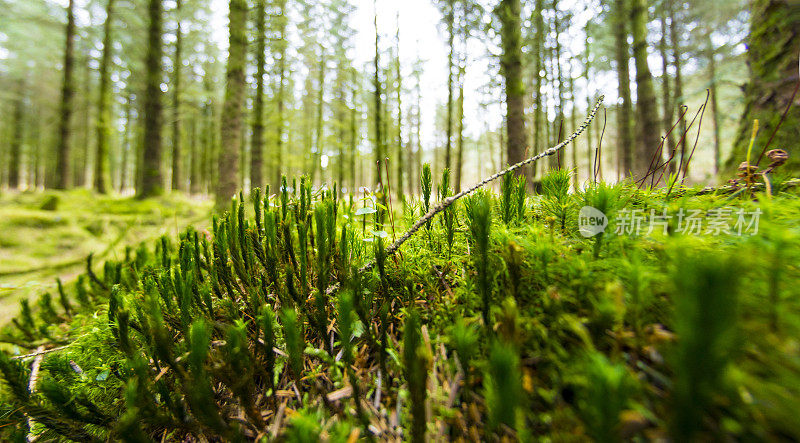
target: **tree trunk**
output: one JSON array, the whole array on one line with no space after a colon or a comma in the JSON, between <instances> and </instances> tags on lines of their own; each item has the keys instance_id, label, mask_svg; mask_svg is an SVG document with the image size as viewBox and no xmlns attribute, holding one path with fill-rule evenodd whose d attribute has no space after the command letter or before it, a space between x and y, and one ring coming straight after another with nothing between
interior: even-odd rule
<instances>
[{"instance_id":1,"label":"tree trunk","mask_svg":"<svg viewBox=\"0 0 800 443\"><path fill-rule=\"evenodd\" d=\"M587 27L585 51L585 74L588 86L586 93L586 101L587 105L586 112L589 113L593 106L592 99L593 95L591 92L592 79L591 74L590 41L589 31ZM587 178L592 181L593 178L594 171L593 150L593 122L590 122L586 129L587 143Z\"/></svg>"},{"instance_id":2,"label":"tree trunk","mask_svg":"<svg viewBox=\"0 0 800 443\"><path fill-rule=\"evenodd\" d=\"M615 22L614 26L615 48L615 57L617 62L618 82L618 94L622 101L618 111L618 147L619 167L622 177L629 177L633 169L633 161L632 150L633 138L631 125L632 105L630 82L630 70L629 66L630 52L628 41L628 24L627 6L628 0L615 0L614 5Z\"/></svg>"},{"instance_id":3,"label":"tree trunk","mask_svg":"<svg viewBox=\"0 0 800 443\"><path fill-rule=\"evenodd\" d=\"M119 191L120 193L124 192L129 181L130 158L132 154L132 144L131 140L132 136L133 121L132 117L133 113L133 103L132 94L128 93L125 110L125 126L122 144L122 148L120 166L120 172Z\"/></svg>"},{"instance_id":4,"label":"tree trunk","mask_svg":"<svg viewBox=\"0 0 800 443\"><path fill-rule=\"evenodd\" d=\"M162 35L163 21L163 7L162 0L150 0L149 9L150 23L148 33L149 38L146 62L146 89L144 99L144 140L142 164L142 184L136 195L140 198L145 198L159 195L163 193L162 137L163 115L162 92L161 88L163 65L162 67L163 45Z\"/></svg>"},{"instance_id":5,"label":"tree trunk","mask_svg":"<svg viewBox=\"0 0 800 443\"><path fill-rule=\"evenodd\" d=\"M672 45L673 59L673 65L675 69L675 96L674 105L677 105L679 114L683 112L682 109L685 103L683 96L682 67L681 58L682 53L680 35L680 23L676 18L674 5L672 0L667 0L667 6L670 16L670 37ZM687 131L687 123L685 117L681 117L678 127L679 130L678 135L679 140L676 150L676 155L670 167L672 172L677 172L679 168L684 169L687 153L686 151L687 141L684 135Z\"/></svg>"},{"instance_id":6,"label":"tree trunk","mask_svg":"<svg viewBox=\"0 0 800 443\"><path fill-rule=\"evenodd\" d=\"M275 166L273 180L273 188L276 193L280 191L283 163L283 146L285 95L286 59L286 28L287 24L286 7L286 0L280 0L278 4L280 11L278 18L279 38L277 42L278 48L278 81L279 81L276 101L277 115L276 114L277 121L275 125L276 133L276 141L274 157L275 161Z\"/></svg>"},{"instance_id":7,"label":"tree trunk","mask_svg":"<svg viewBox=\"0 0 800 443\"><path fill-rule=\"evenodd\" d=\"M502 26L501 35L502 46L501 67L505 80L505 86L507 117L507 141L506 148L507 156L506 161L512 165L524 160L526 145L524 106L525 87L522 78L522 61L520 12L521 6L519 0L501 0L496 10ZM524 176L524 172L520 169L516 174Z\"/></svg>"},{"instance_id":8,"label":"tree trunk","mask_svg":"<svg viewBox=\"0 0 800 443\"><path fill-rule=\"evenodd\" d=\"M396 36L395 34L396 54L395 66L396 76L397 121L396 160L396 182L397 184L395 192L399 202L404 202L403 175L405 170L403 158L403 150L404 150L402 133L403 125L402 100L402 77L400 57L400 47L399 14L398 11L397 19Z\"/></svg>"},{"instance_id":9,"label":"tree trunk","mask_svg":"<svg viewBox=\"0 0 800 443\"><path fill-rule=\"evenodd\" d=\"M721 166L720 139L720 118L718 108L716 64L715 56L716 52L709 35L707 39L707 49L709 82L710 100L712 115L714 142L714 175L718 174Z\"/></svg>"},{"instance_id":10,"label":"tree trunk","mask_svg":"<svg viewBox=\"0 0 800 443\"><path fill-rule=\"evenodd\" d=\"M247 38L246 34L247 12L248 6L246 0L230 0L229 27L229 53L226 77L226 87L221 126L221 139L223 144L218 161L218 167L219 175L216 188L216 208L220 212L229 206L230 200L239 189L239 180L240 160L242 144L242 125L246 83L245 72Z\"/></svg>"},{"instance_id":11,"label":"tree trunk","mask_svg":"<svg viewBox=\"0 0 800 443\"><path fill-rule=\"evenodd\" d=\"M571 100L572 108L570 116L570 125L573 132L577 127L577 122L576 124L577 116L576 112L577 110L577 102L574 90L574 79L572 75L572 69L570 64L569 73L569 92ZM570 148L572 164L574 171L572 176L573 184L573 189L577 191L578 189L579 169L577 151L576 147L574 145Z\"/></svg>"},{"instance_id":12,"label":"tree trunk","mask_svg":"<svg viewBox=\"0 0 800 443\"><path fill-rule=\"evenodd\" d=\"M543 10L543 0L536 0L533 23L534 23L536 32L534 50L533 48L534 64L535 87L534 96L534 119L533 150L534 155L538 154L542 149L541 145L542 133L542 74L541 76L545 36L546 30L544 25ZM531 180L535 180L537 176L537 170L538 166L535 162L531 167Z\"/></svg>"},{"instance_id":13,"label":"tree trunk","mask_svg":"<svg viewBox=\"0 0 800 443\"><path fill-rule=\"evenodd\" d=\"M448 94L446 124L446 141L444 163L444 167L450 169L451 165L452 140L453 128L454 85L454 76L453 72L454 68L455 36L455 11L454 0L448 0L448 12L446 18L446 22L448 34L448 45L449 49L448 58L448 76L447 80Z\"/></svg>"},{"instance_id":14,"label":"tree trunk","mask_svg":"<svg viewBox=\"0 0 800 443\"><path fill-rule=\"evenodd\" d=\"M380 72L380 57L379 38L377 14L377 2L373 1L375 13L374 17L375 35L374 77L375 123L375 149L376 171L376 181L381 184L383 183L383 177L381 165L384 157L382 117L382 108Z\"/></svg>"},{"instance_id":15,"label":"tree trunk","mask_svg":"<svg viewBox=\"0 0 800 443\"><path fill-rule=\"evenodd\" d=\"M320 168L320 183L324 182L324 172L321 167L321 159L323 147L324 123L323 116L324 106L325 72L326 62L324 48L320 47L319 66L317 82L318 92L316 103L315 126L315 134L314 138L315 144L315 152L312 156L311 183L314 183L317 169Z\"/></svg>"},{"instance_id":16,"label":"tree trunk","mask_svg":"<svg viewBox=\"0 0 800 443\"><path fill-rule=\"evenodd\" d=\"M256 70L256 89L253 108L252 140L250 166L250 188L263 187L265 183L263 174L264 134L264 79L266 72L266 0L257 0L255 12L256 16L256 52L255 56Z\"/></svg>"},{"instance_id":17,"label":"tree trunk","mask_svg":"<svg viewBox=\"0 0 800 443\"><path fill-rule=\"evenodd\" d=\"M62 94L60 106L59 134L57 150L57 160L55 182L55 189L66 189L70 186L71 170L71 147L70 143L71 133L71 120L73 108L74 86L73 82L74 66L74 48L76 29L74 10L74 0L69 0L67 11L66 40L64 57Z\"/></svg>"},{"instance_id":18,"label":"tree trunk","mask_svg":"<svg viewBox=\"0 0 800 443\"><path fill-rule=\"evenodd\" d=\"M666 136L666 155L670 156L674 145L674 135L675 131L670 131L673 124L674 107L673 102L673 98L671 94L670 81L668 70L669 66L667 32L668 32L667 17L670 12L664 9L668 6L665 1L660 11L660 15L661 37L659 43L659 50L662 61L662 87L663 123Z\"/></svg>"},{"instance_id":19,"label":"tree trunk","mask_svg":"<svg viewBox=\"0 0 800 443\"><path fill-rule=\"evenodd\" d=\"M636 146L636 157L634 163L634 169L638 178L645 175L654 156L658 162L661 157L658 117L656 99L651 72L647 60L648 54L646 42L648 17L647 2L643 0L633 0L631 11L631 18L633 41L633 49L636 72L637 96L636 121L639 135Z\"/></svg>"},{"instance_id":20,"label":"tree trunk","mask_svg":"<svg viewBox=\"0 0 800 443\"><path fill-rule=\"evenodd\" d=\"M111 83L110 74L112 59L112 39L111 35L115 0L108 0L106 10L106 17L104 25L103 51L100 66L100 79L97 124L97 142L95 159L94 188L98 193L104 194L108 192L108 170L109 142L111 134Z\"/></svg>"},{"instance_id":21,"label":"tree trunk","mask_svg":"<svg viewBox=\"0 0 800 443\"><path fill-rule=\"evenodd\" d=\"M464 85L463 81L464 71L465 68L462 65L459 69L459 93L457 101L457 114L458 118L457 123L457 132L456 136L457 146L457 151L455 177L455 192L460 192L462 180L463 162L464 136L463 138L464 124Z\"/></svg>"},{"instance_id":22,"label":"tree trunk","mask_svg":"<svg viewBox=\"0 0 800 443\"><path fill-rule=\"evenodd\" d=\"M355 70L352 70L352 88L351 93L352 107L350 115L350 181L349 186L351 194L355 194L357 190L357 181L356 176L358 148L358 133L357 116L358 112L357 107L357 91L356 87L358 84Z\"/></svg>"},{"instance_id":23,"label":"tree trunk","mask_svg":"<svg viewBox=\"0 0 800 443\"><path fill-rule=\"evenodd\" d=\"M559 128L556 132L557 135L554 143L561 143L563 135L564 109L564 81L562 73L562 66L560 61L561 53L560 35L561 31L561 24L557 0L553 0L552 8L553 10L553 29L555 34L554 41L552 63L556 66L553 70L555 76L554 80L558 82L557 91L557 112L555 116L555 127ZM549 158L550 168L561 168L561 157L562 153L559 152Z\"/></svg>"},{"instance_id":24,"label":"tree trunk","mask_svg":"<svg viewBox=\"0 0 800 443\"><path fill-rule=\"evenodd\" d=\"M17 92L14 97L13 104L13 119L12 128L13 134L10 141L8 159L8 186L12 189L20 189L21 154L24 135L24 98L25 84L24 80L18 80Z\"/></svg>"},{"instance_id":25,"label":"tree trunk","mask_svg":"<svg viewBox=\"0 0 800 443\"><path fill-rule=\"evenodd\" d=\"M800 21L797 17L797 12L788 0L751 0L751 27L748 44L747 62L750 70L750 78L744 89L745 103L738 134L731 156L726 163L725 168L728 173L735 171L740 162L745 161L754 119L758 119L760 130L754 144L751 162L756 164L762 150L779 148L792 151L800 136L800 121L797 107L800 95L796 95L792 108L768 147L766 145L790 102L798 77L798 53L800 49ZM800 169L800 160L795 153L780 170L795 173ZM770 162L764 157L759 164L764 168Z\"/></svg>"},{"instance_id":26,"label":"tree trunk","mask_svg":"<svg viewBox=\"0 0 800 443\"><path fill-rule=\"evenodd\" d=\"M182 12L182 0L176 0L176 7L175 12L177 21L173 79L172 110L173 114L172 119L172 127L171 190L181 191L184 185L182 166L182 151L181 147L182 141L181 132L181 99L180 95L182 91L182 63L183 37L181 16Z\"/></svg>"}]
</instances>

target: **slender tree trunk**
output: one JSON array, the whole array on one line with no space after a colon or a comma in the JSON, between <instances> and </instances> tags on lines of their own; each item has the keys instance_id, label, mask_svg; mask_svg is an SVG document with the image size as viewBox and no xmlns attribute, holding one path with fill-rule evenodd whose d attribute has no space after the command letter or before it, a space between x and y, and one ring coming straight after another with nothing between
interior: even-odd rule
<instances>
[{"instance_id":1,"label":"slender tree trunk","mask_svg":"<svg viewBox=\"0 0 800 443\"><path fill-rule=\"evenodd\" d=\"M22 159L22 148L24 136L24 98L25 84L24 80L19 80L16 93L13 100L13 118L11 127L13 132L10 141L8 159L8 186L12 189L19 189L21 184L20 181L21 177L20 175Z\"/></svg>"},{"instance_id":2,"label":"slender tree trunk","mask_svg":"<svg viewBox=\"0 0 800 443\"><path fill-rule=\"evenodd\" d=\"M242 124L246 82L245 71L247 40L246 34L247 12L248 6L246 0L230 0L229 51L226 80L226 88L221 127L221 137L223 145L218 160L218 166L219 176L216 188L216 207L218 211L224 210L240 187L239 176L241 150L242 146Z\"/></svg>"},{"instance_id":3,"label":"slender tree trunk","mask_svg":"<svg viewBox=\"0 0 800 443\"><path fill-rule=\"evenodd\" d=\"M181 104L183 59L182 58L183 45L182 18L182 0L176 0L176 7L175 12L177 21L173 79L172 94L172 128L171 187L172 190L179 191L183 189L184 185L182 166L182 155Z\"/></svg>"},{"instance_id":4,"label":"slender tree trunk","mask_svg":"<svg viewBox=\"0 0 800 443\"><path fill-rule=\"evenodd\" d=\"M720 118L718 110L718 94L716 69L715 50L709 34L707 41L707 49L709 82L710 100L713 121L714 147L714 175L718 174L721 166L720 139Z\"/></svg>"},{"instance_id":5,"label":"slender tree trunk","mask_svg":"<svg viewBox=\"0 0 800 443\"><path fill-rule=\"evenodd\" d=\"M592 107L592 101L593 95L591 91L592 80L589 33L587 28L585 56L585 74L588 87L586 93L586 102L587 104L586 111L588 115ZM587 141L587 178L592 181L593 177L594 169L593 154L593 142L592 138L593 132L593 122L590 122L586 129Z\"/></svg>"},{"instance_id":6,"label":"slender tree trunk","mask_svg":"<svg viewBox=\"0 0 800 443\"><path fill-rule=\"evenodd\" d=\"M112 59L112 39L111 35L115 0L108 0L106 10L106 17L104 25L103 51L100 66L100 79L97 124L97 142L95 159L94 188L98 193L104 194L108 192L108 171L109 141L111 133L111 83L110 74Z\"/></svg>"},{"instance_id":7,"label":"slender tree trunk","mask_svg":"<svg viewBox=\"0 0 800 443\"><path fill-rule=\"evenodd\" d=\"M645 175L654 156L658 162L661 157L658 117L656 99L651 72L647 60L648 54L646 41L648 16L647 4L646 0L633 0L631 11L631 17L633 41L633 49L636 72L637 94L637 105L636 118L639 135L634 165L638 178Z\"/></svg>"},{"instance_id":8,"label":"slender tree trunk","mask_svg":"<svg viewBox=\"0 0 800 443\"><path fill-rule=\"evenodd\" d=\"M395 39L396 55L395 63L396 85L397 116L396 165L396 176L397 184L395 192L399 202L405 201L403 185L404 180L403 177L405 169L403 154L404 150L403 141L403 133L402 90L402 77L400 57L400 38L399 11L398 13Z\"/></svg>"},{"instance_id":9,"label":"slender tree trunk","mask_svg":"<svg viewBox=\"0 0 800 443\"><path fill-rule=\"evenodd\" d=\"M71 147L70 143L71 133L71 120L73 107L74 87L73 81L74 67L74 48L76 29L74 10L74 0L69 0L67 12L66 40L64 57L62 94L60 106L59 134L57 150L57 163L55 171L55 189L66 189L70 186L71 170Z\"/></svg>"},{"instance_id":10,"label":"slender tree trunk","mask_svg":"<svg viewBox=\"0 0 800 443\"><path fill-rule=\"evenodd\" d=\"M375 150L376 172L376 179L378 183L383 184L383 177L381 165L384 157L383 134L382 109L382 98L381 100L382 88L380 78L380 58L379 37L377 15L377 2L373 1L375 13L374 20L375 32L374 83L375 115Z\"/></svg>"},{"instance_id":11,"label":"slender tree trunk","mask_svg":"<svg viewBox=\"0 0 800 443\"><path fill-rule=\"evenodd\" d=\"M273 178L273 188L276 192L280 192L281 181L283 170L283 142L284 128L285 88L286 66L286 28L287 24L286 7L286 0L279 0L278 4L280 11L277 18L279 22L278 26L279 36L277 43L278 61L278 79L279 83L277 89L276 117L277 121L275 125L276 135L276 141L274 157L275 159L275 166Z\"/></svg>"},{"instance_id":12,"label":"slender tree trunk","mask_svg":"<svg viewBox=\"0 0 800 443\"><path fill-rule=\"evenodd\" d=\"M125 126L122 143L122 148L120 166L120 172L119 191L120 193L124 192L129 181L130 165L130 157L132 153L132 140L133 117L133 97L131 93L128 92L125 109Z\"/></svg>"},{"instance_id":13,"label":"slender tree trunk","mask_svg":"<svg viewBox=\"0 0 800 443\"><path fill-rule=\"evenodd\" d=\"M423 167L423 156L421 136L422 132L421 127L421 72L419 69L415 69L415 90L416 94L415 113L415 125L416 157L416 174L412 177L415 177L416 187L415 187L417 196L421 193L421 183L419 178Z\"/></svg>"},{"instance_id":14,"label":"slender tree trunk","mask_svg":"<svg viewBox=\"0 0 800 443\"><path fill-rule=\"evenodd\" d=\"M508 138L506 150L507 154L507 162L512 165L524 160L526 145L524 106L525 87L522 78L522 63L520 14L521 6L519 0L501 0L496 11L502 24L501 34L502 48L501 67L505 80L505 85L507 116L507 130ZM518 169L518 175L524 175L524 171Z\"/></svg>"},{"instance_id":15,"label":"slender tree trunk","mask_svg":"<svg viewBox=\"0 0 800 443\"><path fill-rule=\"evenodd\" d=\"M791 99L798 80L798 53L800 49L800 22L797 18L797 6L790 1L780 0L751 0L751 22L748 43L747 61L750 72L749 80L744 89L745 107L732 153L725 166L726 171L735 171L740 162L747 160L747 150L754 119L758 119L760 130L754 144L751 162L755 164L788 106L792 103L792 107L767 149L781 148L792 152L800 135L800 119L798 113L799 94ZM800 168L800 162L796 154L792 154L786 164L781 167L783 173L797 173ZM763 157L759 165L763 168L771 162Z\"/></svg>"},{"instance_id":16,"label":"slender tree trunk","mask_svg":"<svg viewBox=\"0 0 800 443\"><path fill-rule=\"evenodd\" d=\"M538 154L542 149L541 145L542 133L542 73L541 75L546 30L544 24L543 12L544 4L543 0L536 0L533 22L535 25L535 45L533 50L534 62L535 91L534 92L534 133L532 138L533 150L534 155ZM538 166L535 162L531 167L531 180L535 180L537 176L537 170Z\"/></svg>"},{"instance_id":17,"label":"slender tree trunk","mask_svg":"<svg viewBox=\"0 0 800 443\"><path fill-rule=\"evenodd\" d=\"M321 159L323 147L324 124L323 117L323 113L325 104L324 100L325 82L325 72L326 62L324 48L320 47L319 67L317 80L318 88L318 92L316 104L315 123L315 152L312 156L311 181L313 184L315 180L315 174L318 167L320 170L320 183L324 182L325 178L325 172L321 167Z\"/></svg>"},{"instance_id":18,"label":"slender tree trunk","mask_svg":"<svg viewBox=\"0 0 800 443\"><path fill-rule=\"evenodd\" d=\"M668 53L668 45L667 36L668 32L667 19L669 12L664 9L669 6L666 1L662 6L660 13L661 36L659 44L659 50L662 61L662 87L663 97L662 101L663 109L663 123L666 136L666 153L668 157L671 153L674 145L674 131L670 132L673 122L674 108L670 85L670 79L668 73L669 62ZM673 164L672 162L670 168L674 171Z\"/></svg>"},{"instance_id":19,"label":"slender tree trunk","mask_svg":"<svg viewBox=\"0 0 800 443\"><path fill-rule=\"evenodd\" d=\"M189 166L189 192L192 194L198 194L200 191L200 174L201 176L200 157L198 135L199 129L198 121L200 116L196 105L193 105L191 113L192 117L190 122L189 135L189 157L190 161Z\"/></svg>"},{"instance_id":20,"label":"slender tree trunk","mask_svg":"<svg viewBox=\"0 0 800 443\"><path fill-rule=\"evenodd\" d=\"M356 87L358 84L356 76L356 71L352 69L352 88L351 93L352 107L350 117L350 134L351 138L350 143L350 181L349 185L351 193L355 194L357 190L357 181L356 176L358 149L358 133L357 116L358 112L357 107L357 91Z\"/></svg>"},{"instance_id":21,"label":"slender tree trunk","mask_svg":"<svg viewBox=\"0 0 800 443\"><path fill-rule=\"evenodd\" d=\"M675 87L673 107L677 106L679 115L685 103L683 96L682 65L681 58L682 50L680 36L680 23L676 18L673 0L666 0L666 4L670 17L670 39L672 44L673 60L673 64L675 71ZM687 129L687 123L685 117L681 117L678 128L680 132L678 134L679 139L676 156L671 166L671 170L676 173L679 164L684 169L688 154L686 151L687 142L686 137L682 137Z\"/></svg>"},{"instance_id":22,"label":"slender tree trunk","mask_svg":"<svg viewBox=\"0 0 800 443\"><path fill-rule=\"evenodd\" d=\"M577 114L576 116L577 108L577 102L574 90L574 79L572 75L572 69L570 64L568 75L569 75L569 92L571 100L572 108L570 116L570 125L573 132L577 127ZM577 191L578 187L579 170L577 150L574 146L571 150L571 159L574 170L572 178L573 184L573 189Z\"/></svg>"},{"instance_id":23,"label":"slender tree trunk","mask_svg":"<svg viewBox=\"0 0 800 443\"><path fill-rule=\"evenodd\" d=\"M256 70L256 89L253 108L253 117L250 171L250 187L255 188L264 186L263 166L264 140L264 78L266 74L266 0L257 0L255 12L256 16L256 52L255 56Z\"/></svg>"},{"instance_id":24,"label":"slender tree trunk","mask_svg":"<svg viewBox=\"0 0 800 443\"><path fill-rule=\"evenodd\" d=\"M447 80L448 94L447 106L446 129L446 141L444 163L446 168L451 169L451 161L453 126L454 87L454 63L455 41L455 0L448 0L448 11L446 17L446 23L448 34L448 45L449 49L448 58L448 76Z\"/></svg>"},{"instance_id":25,"label":"slender tree trunk","mask_svg":"<svg viewBox=\"0 0 800 443\"><path fill-rule=\"evenodd\" d=\"M144 99L144 140L142 164L142 185L136 194L140 199L159 195L163 193L162 135L163 117L163 110L161 85L163 69L162 61L163 49L162 31L163 27L163 7L162 0L150 0L149 11L150 24L148 32L149 38L146 62L146 89Z\"/></svg>"},{"instance_id":26,"label":"slender tree trunk","mask_svg":"<svg viewBox=\"0 0 800 443\"><path fill-rule=\"evenodd\" d=\"M614 0L614 19L615 56L617 63L619 96L622 102L618 111L618 149L619 165L617 169L621 169L621 177L629 177L633 169L633 139L631 123L632 105L630 82L630 70L629 66L630 52L628 41L628 0Z\"/></svg>"},{"instance_id":27,"label":"slender tree trunk","mask_svg":"<svg viewBox=\"0 0 800 443\"><path fill-rule=\"evenodd\" d=\"M554 54L552 61L555 66L554 71L555 79L558 83L557 88L557 112L555 118L556 133L556 138L555 143L560 143L563 136L564 112L564 78L562 72L560 34L561 36L561 20L558 7L558 0L553 0L552 9L553 7L553 29L555 34L553 48ZM562 153L559 153L549 158L551 168L557 168L561 166L559 163ZM561 160L565 163L565 160Z\"/></svg>"},{"instance_id":28,"label":"slender tree trunk","mask_svg":"<svg viewBox=\"0 0 800 443\"><path fill-rule=\"evenodd\" d=\"M463 135L464 127L464 87L463 78L465 69L463 65L459 67L459 76L458 81L459 89L459 93L457 101L457 132L456 136L457 146L457 151L455 177L455 191L460 192L462 183L463 161L464 139Z\"/></svg>"}]
</instances>

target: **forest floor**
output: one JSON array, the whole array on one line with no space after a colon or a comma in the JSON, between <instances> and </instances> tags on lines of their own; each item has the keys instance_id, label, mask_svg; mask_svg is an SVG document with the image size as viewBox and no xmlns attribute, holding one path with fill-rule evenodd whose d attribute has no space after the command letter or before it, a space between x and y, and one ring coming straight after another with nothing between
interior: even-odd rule
<instances>
[{"instance_id":1,"label":"forest floor","mask_svg":"<svg viewBox=\"0 0 800 443\"><path fill-rule=\"evenodd\" d=\"M128 197L99 196L84 189L64 192L6 193L0 195L0 326L6 323L19 312L19 299L37 297L41 292L56 291L56 277L68 282L85 270L87 256L92 253L98 261L123 258L127 247L165 235L172 237L190 225L201 227L208 222L211 206L210 202L179 195L172 195L146 201L141 201Z\"/></svg>"}]
</instances>

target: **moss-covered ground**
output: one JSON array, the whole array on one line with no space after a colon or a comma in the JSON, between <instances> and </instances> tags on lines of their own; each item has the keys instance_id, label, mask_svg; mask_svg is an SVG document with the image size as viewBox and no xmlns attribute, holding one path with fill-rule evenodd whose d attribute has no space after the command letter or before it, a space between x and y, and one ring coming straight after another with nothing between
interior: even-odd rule
<instances>
[{"instance_id":1,"label":"moss-covered ground","mask_svg":"<svg viewBox=\"0 0 800 443\"><path fill-rule=\"evenodd\" d=\"M20 299L38 296L41 291L55 291L55 278L59 277L65 281L73 280L85 267L86 257L92 252L98 260L120 257L126 247L157 238L164 234L175 235L189 224L197 224L198 228L208 225L209 203L174 195L157 199L141 201L131 198L113 197L97 195L85 190L49 191L45 193L0 193L0 324L5 324L17 313Z\"/></svg>"},{"instance_id":2,"label":"moss-covered ground","mask_svg":"<svg viewBox=\"0 0 800 443\"><path fill-rule=\"evenodd\" d=\"M579 192L570 192L570 174L556 171L543 180L541 194L530 195L514 180L505 180L500 193L480 192L447 209L388 257L382 250L429 208L449 195L446 178L424 182L423 196L386 213L382 195L334 200L330 193L295 184L291 193L233 203L231 212L213 219L211 233L190 228L94 262L89 272L28 304L0 336L13 349L0 355L2 379L1 439L168 441L328 441L383 440L538 441L711 440L776 441L800 439L800 296L800 202L798 192L773 180L770 192L704 193L692 189L640 190L631 185L588 184ZM584 238L578 227L590 225L585 205L603 211L609 223L602 235Z\"/></svg>"}]
</instances>

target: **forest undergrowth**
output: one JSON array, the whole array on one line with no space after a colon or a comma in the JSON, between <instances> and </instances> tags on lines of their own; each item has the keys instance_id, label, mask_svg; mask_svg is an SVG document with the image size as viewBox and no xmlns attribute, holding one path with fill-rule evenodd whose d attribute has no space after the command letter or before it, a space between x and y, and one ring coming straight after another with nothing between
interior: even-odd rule
<instances>
[{"instance_id":1,"label":"forest undergrowth","mask_svg":"<svg viewBox=\"0 0 800 443\"><path fill-rule=\"evenodd\" d=\"M422 171L421 198L391 205L380 191L339 198L336 189L313 189L306 179L286 181L278 193L254 191L233 200L230 211L214 218L211 233L190 228L178 235L128 249L120 260L88 261L85 273L32 303L22 300L20 313L0 336L14 350L0 353L0 440L11 441L39 440L212 441L498 440L601 441L668 439L675 441L720 440L788 440L800 438L800 426L794 414L800 407L800 303L798 296L800 245L798 192L773 177L767 191L708 192L690 188L638 188L633 184L585 183L581 191L571 192L571 171L555 169L542 179L540 194L530 195L523 180L506 174L497 193L483 189L451 205L389 256L384 249L432 207L453 195L448 172L434 180L427 165ZM588 238L580 233L599 225L586 218L586 206L605 214L605 231ZM366 273L357 269L374 259L376 265Z\"/></svg>"}]
</instances>

